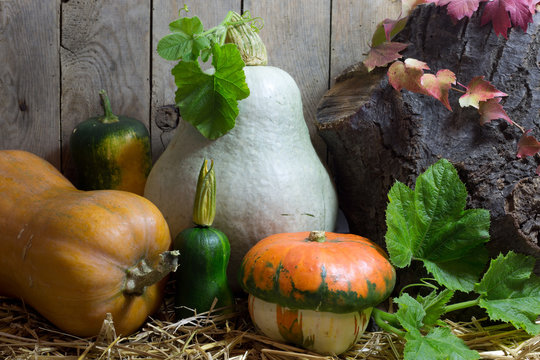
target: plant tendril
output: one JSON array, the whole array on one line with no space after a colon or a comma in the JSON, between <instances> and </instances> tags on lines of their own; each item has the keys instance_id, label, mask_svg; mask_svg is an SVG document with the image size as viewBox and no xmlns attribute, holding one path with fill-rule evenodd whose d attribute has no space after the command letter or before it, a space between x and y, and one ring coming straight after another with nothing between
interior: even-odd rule
<instances>
[{"instance_id":1,"label":"plant tendril","mask_svg":"<svg viewBox=\"0 0 540 360\"><path fill-rule=\"evenodd\" d=\"M421 278L420 281L422 283L415 283L409 284L403 287L400 291L400 296L403 295L405 289L406 290L407 288L416 287L421 287L419 286L435 289L433 290L438 290L438 287L435 285L429 282L430 281L437 281L433 278Z\"/></svg>"},{"instance_id":2,"label":"plant tendril","mask_svg":"<svg viewBox=\"0 0 540 360\"><path fill-rule=\"evenodd\" d=\"M183 4L185 5L181 8L180 8L178 12L178 16L181 17L182 10L183 11L185 11L187 15L188 12L189 14L189 9L187 5L188 4Z\"/></svg>"}]
</instances>

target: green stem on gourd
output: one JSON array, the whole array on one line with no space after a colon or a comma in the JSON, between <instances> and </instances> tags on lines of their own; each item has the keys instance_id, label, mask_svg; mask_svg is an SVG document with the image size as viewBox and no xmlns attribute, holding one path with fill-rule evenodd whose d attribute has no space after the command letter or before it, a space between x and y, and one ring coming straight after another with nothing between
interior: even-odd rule
<instances>
[{"instance_id":1,"label":"green stem on gourd","mask_svg":"<svg viewBox=\"0 0 540 360\"><path fill-rule=\"evenodd\" d=\"M112 112L110 102L105 90L101 90L99 93L100 96L103 104L103 108L105 112L105 114L99 118L99 121L105 124L114 123L119 121L118 117Z\"/></svg>"},{"instance_id":2,"label":"green stem on gourd","mask_svg":"<svg viewBox=\"0 0 540 360\"><path fill-rule=\"evenodd\" d=\"M321 243L326 241L325 231L312 231L309 233L308 240L311 241L315 242L319 242Z\"/></svg>"},{"instance_id":3,"label":"green stem on gourd","mask_svg":"<svg viewBox=\"0 0 540 360\"><path fill-rule=\"evenodd\" d=\"M174 272L179 265L179 251L175 250L173 251L166 251L160 254L160 258L158 264L154 267L150 266L145 259L142 260L133 267L126 271L126 280L123 292L128 295L140 296L144 293L147 287L155 284L161 280L171 272Z\"/></svg>"},{"instance_id":4,"label":"green stem on gourd","mask_svg":"<svg viewBox=\"0 0 540 360\"><path fill-rule=\"evenodd\" d=\"M391 325L390 322L397 322L395 315L386 312L373 307L372 315L374 320L379 327L385 331L395 334L403 338L407 334L403 331Z\"/></svg>"},{"instance_id":5,"label":"green stem on gourd","mask_svg":"<svg viewBox=\"0 0 540 360\"><path fill-rule=\"evenodd\" d=\"M231 11L227 15L225 23L227 27L225 42L235 44L238 48L245 64L249 66L263 65L267 65L267 53L266 48L261 38L250 23L254 20L247 13L247 17L244 17L235 12Z\"/></svg>"},{"instance_id":6,"label":"green stem on gourd","mask_svg":"<svg viewBox=\"0 0 540 360\"><path fill-rule=\"evenodd\" d=\"M215 175L213 165L213 160L211 160L209 170L207 167L209 160L205 159L199 173L195 196L193 215L193 222L198 226L212 226L215 217L216 205L216 186Z\"/></svg>"}]
</instances>

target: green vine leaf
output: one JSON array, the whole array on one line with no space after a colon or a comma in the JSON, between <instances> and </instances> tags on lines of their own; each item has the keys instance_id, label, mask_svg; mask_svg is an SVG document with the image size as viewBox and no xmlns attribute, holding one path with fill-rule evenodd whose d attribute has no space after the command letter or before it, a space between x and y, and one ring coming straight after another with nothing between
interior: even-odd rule
<instances>
[{"instance_id":1,"label":"green vine leaf","mask_svg":"<svg viewBox=\"0 0 540 360\"><path fill-rule=\"evenodd\" d=\"M386 222L387 226L386 243L390 258L394 265L401 268L409 265L413 259L422 261L427 270L433 275L437 282L451 290L472 291L488 260L488 255L484 245L489 239L490 216L488 211L483 209L465 209L467 194L465 186L460 180L456 170L448 160L442 159L430 167L418 177L414 191L397 181L388 193L389 201L386 212Z\"/></svg>"},{"instance_id":2,"label":"green vine leaf","mask_svg":"<svg viewBox=\"0 0 540 360\"><path fill-rule=\"evenodd\" d=\"M530 334L535 335L540 334L540 324L534 323L540 314L540 277L533 274L535 258L510 252L506 256L500 255L491 261L490 267L474 290L482 295L479 305L486 309L491 319L509 322L518 328L522 328Z\"/></svg>"},{"instance_id":3,"label":"green vine leaf","mask_svg":"<svg viewBox=\"0 0 540 360\"><path fill-rule=\"evenodd\" d=\"M245 75L243 71L244 63L235 44L227 44L220 46L216 44L212 49L212 64L215 70L213 74L204 73L197 61L181 61L172 69L172 73L175 78L175 82L178 88L176 94L176 103L184 120L188 122L198 129L200 133L209 139L215 139L223 135L233 128L239 111L237 101L249 97L249 90L245 81Z\"/></svg>"},{"instance_id":4,"label":"green vine leaf","mask_svg":"<svg viewBox=\"0 0 540 360\"><path fill-rule=\"evenodd\" d=\"M420 328L424 325L423 320L426 314L425 310L420 303L409 295L405 293L398 298L394 299L394 302L398 304L400 309L396 312L396 316L402 327L409 332L418 332Z\"/></svg>"},{"instance_id":5,"label":"green vine leaf","mask_svg":"<svg viewBox=\"0 0 540 360\"><path fill-rule=\"evenodd\" d=\"M169 24L170 34L166 35L158 41L157 52L163 59L178 61L172 71L177 87L175 99L183 120L190 123L205 137L213 140L225 134L233 128L238 114L238 101L249 96L249 89L245 80L244 63L241 53L249 49L239 48L236 44L242 43L243 38L253 32L253 22L261 19L254 18L246 11L242 16L230 10L223 21L216 26L206 30L198 17L183 17L174 21ZM208 61L212 56L213 73L204 72L198 63ZM230 33L241 33L242 35L229 39ZM238 32L239 26L248 31ZM187 5L182 9L187 12ZM256 44L263 48L262 44Z\"/></svg>"},{"instance_id":6,"label":"green vine leaf","mask_svg":"<svg viewBox=\"0 0 540 360\"><path fill-rule=\"evenodd\" d=\"M404 360L475 360L480 358L478 352L469 349L464 342L452 333L449 328L441 327L437 327L429 331L427 335L422 336L419 331L407 333L405 337L407 341L404 351Z\"/></svg>"},{"instance_id":7,"label":"green vine leaf","mask_svg":"<svg viewBox=\"0 0 540 360\"><path fill-rule=\"evenodd\" d=\"M203 25L197 16L192 18L183 18L175 20L168 25L172 33L165 36L158 42L157 51L160 56L167 60L176 60L193 61L198 58L202 50L211 48L210 40L206 36L201 36L204 30Z\"/></svg>"},{"instance_id":8,"label":"green vine leaf","mask_svg":"<svg viewBox=\"0 0 540 360\"><path fill-rule=\"evenodd\" d=\"M423 319L424 325L434 325L439 322L440 318L446 311L446 304L450 301L455 292L448 289L445 289L438 293L434 289L431 293L424 297L418 295L416 299L422 306L426 314Z\"/></svg>"},{"instance_id":9,"label":"green vine leaf","mask_svg":"<svg viewBox=\"0 0 540 360\"><path fill-rule=\"evenodd\" d=\"M420 298L420 302L409 295L405 294L394 300L399 306L398 311L394 314L402 327L407 331L404 336L407 341L404 350L404 360L416 360L420 359L439 360L453 359L474 360L479 358L479 354L468 348L462 340L458 338L446 327L438 327L432 328L425 336L421 331L427 321L432 323L435 313L441 312L452 293L443 291L438 295L431 294L425 298ZM430 314L426 311L426 305L429 310Z\"/></svg>"}]
</instances>

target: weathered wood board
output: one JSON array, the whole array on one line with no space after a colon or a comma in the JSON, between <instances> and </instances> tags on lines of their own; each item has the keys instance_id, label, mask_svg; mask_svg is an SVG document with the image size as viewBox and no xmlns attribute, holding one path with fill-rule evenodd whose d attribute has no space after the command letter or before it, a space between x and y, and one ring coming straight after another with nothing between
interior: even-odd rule
<instances>
[{"instance_id":1,"label":"weathered wood board","mask_svg":"<svg viewBox=\"0 0 540 360\"><path fill-rule=\"evenodd\" d=\"M19 1L0 1L0 149L25 149L36 153L48 159L54 166L61 167L61 128L59 102L60 92L60 65L59 57L60 35L60 0L37 1L33 0L21 0Z\"/></svg>"},{"instance_id":2,"label":"weathered wood board","mask_svg":"<svg viewBox=\"0 0 540 360\"><path fill-rule=\"evenodd\" d=\"M305 115L315 145L321 156L325 157L325 146L315 132L314 122L317 103L333 81L334 77L350 64L356 63L367 50L369 40L376 24L387 17L394 17L399 13L401 1L395 0L374 1L364 0L258 0L183 0L0 0L0 149L15 148L29 150L49 160L69 177L73 176L68 144L71 131L79 121L102 113L98 92L104 88L109 94L114 112L137 118L147 124L151 132L154 160L162 153L173 133L178 118L173 106L175 86L170 70L174 64L161 59L155 50L159 39L168 32L168 23L175 19L185 2L190 10L189 16L197 15L208 28L218 24L230 9L239 12L247 10L265 20L261 35L268 49L270 64L286 69L297 82L303 95Z\"/></svg>"}]
</instances>

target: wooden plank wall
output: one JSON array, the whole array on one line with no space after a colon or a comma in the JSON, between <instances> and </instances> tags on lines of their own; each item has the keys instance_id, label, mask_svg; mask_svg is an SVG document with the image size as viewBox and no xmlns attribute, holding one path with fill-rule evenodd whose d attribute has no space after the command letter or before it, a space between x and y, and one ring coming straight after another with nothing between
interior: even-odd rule
<instances>
[{"instance_id":1,"label":"wooden plank wall","mask_svg":"<svg viewBox=\"0 0 540 360\"><path fill-rule=\"evenodd\" d=\"M332 83L332 79L348 66L361 60L368 48L369 40L377 23L387 17L395 17L399 14L401 0L179 0L0 0L0 149L24 149L44 157L71 178L73 172L68 147L69 137L74 126L85 119L102 113L98 93L101 88L108 91L114 112L141 119L151 130L154 160L161 154L174 133L177 118L173 105L175 88L170 70L174 64L161 59L155 51L158 40L168 32L168 23L175 19L185 3L190 10L189 16L198 15L207 27L216 25L229 10L246 11L265 20L261 35L266 44L271 65L281 67L294 77L302 92L306 119L319 154L324 157L325 147L316 134L313 124L318 101Z\"/></svg>"}]
</instances>

